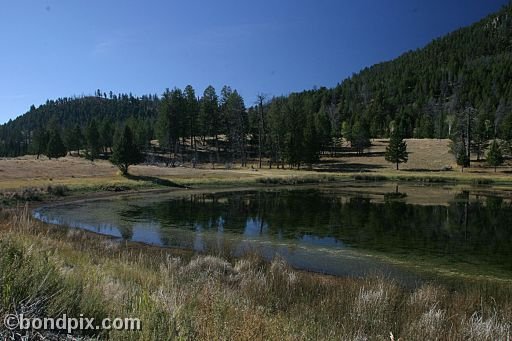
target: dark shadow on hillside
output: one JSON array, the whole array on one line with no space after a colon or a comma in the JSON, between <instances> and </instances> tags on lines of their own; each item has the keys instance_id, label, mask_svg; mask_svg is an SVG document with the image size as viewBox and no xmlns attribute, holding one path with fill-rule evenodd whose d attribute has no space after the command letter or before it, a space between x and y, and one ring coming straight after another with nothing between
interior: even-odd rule
<instances>
[{"instance_id":1,"label":"dark shadow on hillside","mask_svg":"<svg viewBox=\"0 0 512 341\"><path fill-rule=\"evenodd\" d=\"M143 181L150 182L153 184L167 187L188 188L190 187L182 185L181 185L174 182L170 180L151 176L143 176L127 174L125 178L136 181Z\"/></svg>"}]
</instances>

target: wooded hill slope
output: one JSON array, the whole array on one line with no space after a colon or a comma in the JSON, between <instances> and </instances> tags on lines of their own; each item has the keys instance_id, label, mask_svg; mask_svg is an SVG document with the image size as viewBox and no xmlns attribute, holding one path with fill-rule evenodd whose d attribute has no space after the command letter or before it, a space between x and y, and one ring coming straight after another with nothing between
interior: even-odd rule
<instances>
[{"instance_id":1,"label":"wooded hill slope","mask_svg":"<svg viewBox=\"0 0 512 341\"><path fill-rule=\"evenodd\" d=\"M508 5L498 12L487 17L479 22L435 40L424 48L406 53L393 61L378 64L364 70L343 82L334 89L334 102L337 104L343 120L350 122L361 120L369 125L371 136L387 135L391 124L395 124L409 137L447 137L448 131L447 115L456 114L469 106L476 108L483 119L489 119L500 127L500 132L510 137L512 123L512 5Z\"/></svg>"}]
</instances>

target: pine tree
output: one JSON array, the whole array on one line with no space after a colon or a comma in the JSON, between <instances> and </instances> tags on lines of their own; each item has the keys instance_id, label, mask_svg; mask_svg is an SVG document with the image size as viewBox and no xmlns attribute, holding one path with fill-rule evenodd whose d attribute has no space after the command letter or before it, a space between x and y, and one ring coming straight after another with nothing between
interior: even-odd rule
<instances>
[{"instance_id":1,"label":"pine tree","mask_svg":"<svg viewBox=\"0 0 512 341\"><path fill-rule=\"evenodd\" d=\"M504 159L502 153L501 147L495 139L491 144L489 150L487 154L486 161L489 166L494 167L494 172L496 172L496 168L504 163Z\"/></svg>"},{"instance_id":2,"label":"pine tree","mask_svg":"<svg viewBox=\"0 0 512 341\"><path fill-rule=\"evenodd\" d=\"M47 130L43 128L40 128L34 132L33 143L34 147L34 151L37 156L37 159L39 159L40 155L45 153L47 148L49 139L49 135Z\"/></svg>"},{"instance_id":3,"label":"pine tree","mask_svg":"<svg viewBox=\"0 0 512 341\"><path fill-rule=\"evenodd\" d=\"M187 122L186 123L186 131L185 136L190 137L190 148L194 150L194 154L197 152L197 148L195 139L197 134L199 107L198 99L197 99L194 88L190 85L187 85L184 90L185 102L186 113L185 114ZM196 155L194 155L195 159Z\"/></svg>"},{"instance_id":4,"label":"pine tree","mask_svg":"<svg viewBox=\"0 0 512 341\"><path fill-rule=\"evenodd\" d=\"M62 157L66 156L67 151L61 138L60 135L59 131L55 129L51 131L50 136L48 142L46 153L49 159Z\"/></svg>"},{"instance_id":5,"label":"pine tree","mask_svg":"<svg viewBox=\"0 0 512 341\"><path fill-rule=\"evenodd\" d=\"M66 130L65 135L65 144L69 152L76 150L79 156L80 154L80 150L82 145L83 137L81 130L79 125L78 124L71 128Z\"/></svg>"},{"instance_id":6,"label":"pine tree","mask_svg":"<svg viewBox=\"0 0 512 341\"><path fill-rule=\"evenodd\" d=\"M368 129L366 125L358 121L352 126L350 137L351 146L356 149L358 154L363 154L364 150L365 149L371 146L371 143Z\"/></svg>"},{"instance_id":7,"label":"pine tree","mask_svg":"<svg viewBox=\"0 0 512 341\"><path fill-rule=\"evenodd\" d=\"M159 108L159 114L157 119L156 130L158 140L161 148L168 148L169 152L169 160L173 159L172 158L172 149L174 136L171 133L171 125L169 113L170 107L170 93L169 89L165 89L167 90L163 93Z\"/></svg>"},{"instance_id":8,"label":"pine tree","mask_svg":"<svg viewBox=\"0 0 512 341\"><path fill-rule=\"evenodd\" d=\"M159 111L157 132L160 145L169 148L169 155L173 168L175 165L177 156L180 151L180 138L183 138L187 136L185 123L186 121L183 114L186 112L186 105L185 98L181 89L175 88L171 91L167 88L160 103Z\"/></svg>"},{"instance_id":9,"label":"pine tree","mask_svg":"<svg viewBox=\"0 0 512 341\"><path fill-rule=\"evenodd\" d=\"M203 136L203 142L206 142L206 136L214 137L215 141L216 158L216 162L220 162L219 149L219 141L218 136L220 132L220 112L218 96L214 87L208 86L204 91L200 103L200 109L198 118L200 134ZM214 168L214 160L210 154L210 156Z\"/></svg>"},{"instance_id":10,"label":"pine tree","mask_svg":"<svg viewBox=\"0 0 512 341\"><path fill-rule=\"evenodd\" d=\"M407 144L403 139L399 132L395 130L392 134L388 146L386 147L385 158L386 161L396 164L396 170L399 170L399 163L407 163L408 159Z\"/></svg>"},{"instance_id":11,"label":"pine tree","mask_svg":"<svg viewBox=\"0 0 512 341\"><path fill-rule=\"evenodd\" d=\"M292 94L285 102L282 115L283 115L283 130L281 133L284 141L283 146L283 153L286 160L291 167L295 166L300 169L303 154L304 128L304 123L306 116L304 109L304 104L299 94Z\"/></svg>"},{"instance_id":12,"label":"pine tree","mask_svg":"<svg viewBox=\"0 0 512 341\"><path fill-rule=\"evenodd\" d=\"M130 128L126 125L123 130L122 134L117 134L115 139L113 149L113 153L110 161L119 168L123 175L128 175L128 169L130 165L138 164L142 159L142 157L138 147L135 142L133 134Z\"/></svg>"},{"instance_id":13,"label":"pine tree","mask_svg":"<svg viewBox=\"0 0 512 341\"><path fill-rule=\"evenodd\" d=\"M469 158L466 150L465 141L464 137L462 136L459 141L452 141L451 151L455 157L457 165L461 166L461 171L463 172L465 167L469 167Z\"/></svg>"},{"instance_id":14,"label":"pine tree","mask_svg":"<svg viewBox=\"0 0 512 341\"><path fill-rule=\"evenodd\" d=\"M315 119L310 116L307 120L305 124L303 136L302 159L304 163L308 165L309 169L312 169L312 164L318 161L320 157L321 145L318 132L313 121Z\"/></svg>"},{"instance_id":15,"label":"pine tree","mask_svg":"<svg viewBox=\"0 0 512 341\"><path fill-rule=\"evenodd\" d=\"M222 90L222 111L224 122L224 127L227 133L228 141L231 149L232 161L234 162L236 158L238 154L242 167L246 166L246 158L247 158L245 149L246 141L247 114L244 101L237 91L225 86Z\"/></svg>"},{"instance_id":16,"label":"pine tree","mask_svg":"<svg viewBox=\"0 0 512 341\"><path fill-rule=\"evenodd\" d=\"M458 114L458 119L457 134L455 134L453 138L456 144L460 143L459 147L464 147L466 155L466 157L462 157L460 150L457 150L456 157L461 163L457 163L463 167L471 167L471 146L473 145L474 141L475 122L477 113L478 112L475 108L468 104L466 104L465 109ZM459 142L455 141L460 138Z\"/></svg>"},{"instance_id":17,"label":"pine tree","mask_svg":"<svg viewBox=\"0 0 512 341\"><path fill-rule=\"evenodd\" d=\"M270 102L267 116L268 130L269 130L267 134L270 153L269 167L270 169L275 162L277 164L277 168L279 168L280 164L284 167L284 157L286 146L285 144L286 140L285 131L286 133L286 123L284 110L286 99L283 97L279 97L274 99Z\"/></svg>"},{"instance_id":18,"label":"pine tree","mask_svg":"<svg viewBox=\"0 0 512 341\"><path fill-rule=\"evenodd\" d=\"M254 112L257 112L257 118L256 123L257 121L258 151L258 168L262 168L262 161L263 145L265 138L265 117L264 104L266 101L266 96L263 94L257 94L257 110Z\"/></svg>"},{"instance_id":19,"label":"pine tree","mask_svg":"<svg viewBox=\"0 0 512 341\"><path fill-rule=\"evenodd\" d=\"M114 127L112 123L109 119L104 119L101 123L99 130L99 140L100 148L103 149L103 152L107 152L108 148L112 147L113 143L114 129Z\"/></svg>"},{"instance_id":20,"label":"pine tree","mask_svg":"<svg viewBox=\"0 0 512 341\"><path fill-rule=\"evenodd\" d=\"M87 158L93 161L99 157L100 149L100 136L97 125L96 120L93 119L87 127L86 131L87 149L88 147L87 154Z\"/></svg>"}]
</instances>

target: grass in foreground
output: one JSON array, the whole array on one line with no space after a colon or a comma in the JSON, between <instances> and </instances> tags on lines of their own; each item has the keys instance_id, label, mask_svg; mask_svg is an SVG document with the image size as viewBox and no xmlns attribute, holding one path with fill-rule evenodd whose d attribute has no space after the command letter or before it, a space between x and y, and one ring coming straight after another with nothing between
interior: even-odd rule
<instances>
[{"instance_id":1,"label":"grass in foreground","mask_svg":"<svg viewBox=\"0 0 512 341\"><path fill-rule=\"evenodd\" d=\"M310 339L390 339L390 333L398 340L457 339L486 340L507 340L512 332L512 289L508 286L486 283L466 285L455 291L439 285L427 283L415 289L404 288L391 280L383 278L354 279L329 277L291 270L283 261L276 259L269 264L252 255L237 259L207 255L193 255L187 252L146 247L134 244L126 244L104 237L80 231L49 226L32 220L26 209L8 213L3 211L0 226L0 317L23 309L32 317L58 317L65 313L72 317L82 314L87 317L136 317L141 319L143 331L115 331L81 335L75 337L120 340L209 339L277 339L281 340ZM13 333L0 326L0 338L9 338ZM51 338L59 337L48 333Z\"/></svg>"}]
</instances>

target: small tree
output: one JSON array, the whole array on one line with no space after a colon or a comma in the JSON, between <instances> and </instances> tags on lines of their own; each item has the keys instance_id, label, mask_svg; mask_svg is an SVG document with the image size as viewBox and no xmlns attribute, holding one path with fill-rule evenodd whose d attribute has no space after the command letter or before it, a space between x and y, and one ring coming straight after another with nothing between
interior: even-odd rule
<instances>
[{"instance_id":1,"label":"small tree","mask_svg":"<svg viewBox=\"0 0 512 341\"><path fill-rule=\"evenodd\" d=\"M486 161L489 166L494 167L494 172L496 172L496 168L504 163L504 159L502 153L501 147L495 139L491 144L488 152L486 157Z\"/></svg>"},{"instance_id":2,"label":"small tree","mask_svg":"<svg viewBox=\"0 0 512 341\"><path fill-rule=\"evenodd\" d=\"M137 164L141 161L142 157L137 145L134 140L133 134L131 130L128 126L125 126L123 131L121 134L117 134L115 139L113 149L113 153L110 161L119 168L123 175L127 175L129 166L132 165Z\"/></svg>"},{"instance_id":3,"label":"small tree","mask_svg":"<svg viewBox=\"0 0 512 341\"><path fill-rule=\"evenodd\" d=\"M399 170L399 163L407 163L408 159L407 144L403 139L401 135L395 130L392 134L388 146L386 147L385 158L386 161L396 164L396 170Z\"/></svg>"},{"instance_id":4,"label":"small tree","mask_svg":"<svg viewBox=\"0 0 512 341\"><path fill-rule=\"evenodd\" d=\"M56 130L52 130L48 141L46 153L49 159L53 158L57 158L66 156L67 151L62 140L58 131Z\"/></svg>"}]
</instances>

